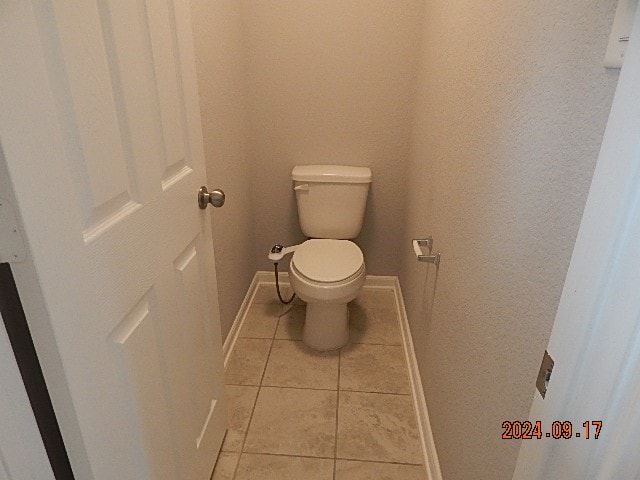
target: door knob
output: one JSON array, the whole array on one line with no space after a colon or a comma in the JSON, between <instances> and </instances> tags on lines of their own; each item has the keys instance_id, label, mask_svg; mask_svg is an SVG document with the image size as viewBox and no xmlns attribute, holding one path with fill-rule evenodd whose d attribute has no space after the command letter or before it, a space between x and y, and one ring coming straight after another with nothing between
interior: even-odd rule
<instances>
[{"instance_id":1,"label":"door knob","mask_svg":"<svg viewBox=\"0 0 640 480\"><path fill-rule=\"evenodd\" d=\"M200 209L206 209L209 203L215 207L222 207L225 202L225 195L223 191L219 189L216 189L210 192L208 192L207 186L201 186L198 192L198 204Z\"/></svg>"}]
</instances>

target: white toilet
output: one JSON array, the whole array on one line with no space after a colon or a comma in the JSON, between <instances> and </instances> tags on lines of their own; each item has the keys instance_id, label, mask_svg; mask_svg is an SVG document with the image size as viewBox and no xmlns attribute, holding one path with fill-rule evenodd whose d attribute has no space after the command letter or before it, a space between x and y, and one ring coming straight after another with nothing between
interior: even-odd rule
<instances>
[{"instance_id":1,"label":"white toilet","mask_svg":"<svg viewBox=\"0 0 640 480\"><path fill-rule=\"evenodd\" d=\"M347 303L357 297L365 281L366 272L363 254L359 247L349 239L355 238L361 231L369 188L372 176L370 168L332 165L295 166L292 172L292 178L297 201L299 220L303 234L312 239L290 249L294 252L290 263L289 278L294 292L307 303L303 337L304 343L317 350L330 350L340 348L348 342L349 334Z\"/></svg>"}]
</instances>

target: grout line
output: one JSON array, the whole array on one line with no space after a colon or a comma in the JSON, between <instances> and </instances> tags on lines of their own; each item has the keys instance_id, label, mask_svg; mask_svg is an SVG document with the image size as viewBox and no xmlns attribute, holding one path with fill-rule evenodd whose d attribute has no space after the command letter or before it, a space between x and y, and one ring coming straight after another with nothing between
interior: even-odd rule
<instances>
[{"instance_id":1,"label":"grout line","mask_svg":"<svg viewBox=\"0 0 640 480\"><path fill-rule=\"evenodd\" d=\"M292 311L294 307L299 306L301 306L293 303L291 303L283 306L283 310L280 315L281 316L283 316Z\"/></svg>"},{"instance_id":2,"label":"grout line","mask_svg":"<svg viewBox=\"0 0 640 480\"><path fill-rule=\"evenodd\" d=\"M332 389L328 389L309 387L301 387L289 386L269 385L262 385L262 387L269 388L291 389L301 390L322 391L326 391L335 392L338 390Z\"/></svg>"},{"instance_id":3,"label":"grout line","mask_svg":"<svg viewBox=\"0 0 640 480\"><path fill-rule=\"evenodd\" d=\"M260 387L260 385L256 384L246 384L232 383L226 382L225 385L232 386L247 386L256 387Z\"/></svg>"},{"instance_id":4,"label":"grout line","mask_svg":"<svg viewBox=\"0 0 640 480\"><path fill-rule=\"evenodd\" d=\"M303 343L302 340L298 340L290 338L276 338L273 340L278 341L285 341L292 342ZM336 350L330 350L328 351L319 351L316 353L329 353ZM311 347L306 347L309 348Z\"/></svg>"},{"instance_id":5,"label":"grout line","mask_svg":"<svg viewBox=\"0 0 640 480\"><path fill-rule=\"evenodd\" d=\"M370 463L389 464L399 465L418 466L424 466L424 464L410 463L400 462L394 461L372 460L368 459L346 458L339 457L335 459L338 460L349 461L366 462Z\"/></svg>"},{"instance_id":6,"label":"grout line","mask_svg":"<svg viewBox=\"0 0 640 480\"><path fill-rule=\"evenodd\" d=\"M237 338L242 339L252 339L259 340L271 340L274 338L272 337L262 337L252 336L250 337L240 336Z\"/></svg>"},{"instance_id":7,"label":"grout line","mask_svg":"<svg viewBox=\"0 0 640 480\"><path fill-rule=\"evenodd\" d=\"M403 348L403 344L389 344L381 343L359 342L354 342L350 341L347 345L339 349L316 351L316 353L325 354L331 353L353 345L362 345L383 346ZM277 338L277 337L273 340L282 341L287 341L294 342L303 343L303 340L299 339L289 338ZM244 338L249 338L261 340L267 340L271 337L241 337Z\"/></svg>"},{"instance_id":8,"label":"grout line","mask_svg":"<svg viewBox=\"0 0 640 480\"><path fill-rule=\"evenodd\" d=\"M335 459L332 457L321 456L299 455L280 453L261 452L253 451L247 451L246 454L257 455L263 455L280 457L299 458L314 459L331 460Z\"/></svg>"},{"instance_id":9,"label":"grout line","mask_svg":"<svg viewBox=\"0 0 640 480\"><path fill-rule=\"evenodd\" d=\"M392 344L386 343L362 342L357 342L351 341L345 346L352 345L367 345L386 346L403 347L402 343L396 343ZM302 340L287 338L262 337L244 336L240 336L237 338L248 339L267 340L271 339L280 340L284 340L298 342L302 342ZM279 325L279 321L281 317L278 317L278 322L276 328L276 332ZM331 349L326 352L332 351Z\"/></svg>"},{"instance_id":10,"label":"grout line","mask_svg":"<svg viewBox=\"0 0 640 480\"><path fill-rule=\"evenodd\" d=\"M228 383L225 385L234 386L247 386L256 387L277 388L281 388L302 390L325 391L332 391L334 392L338 390L332 389L312 387L303 387L280 385L274 385L264 384L260 385L248 384L238 384ZM340 389L341 392L355 393L376 394L385 395L406 396L410 396L413 394L409 393L386 392L374 391L359 390L349 389Z\"/></svg>"},{"instance_id":11,"label":"grout line","mask_svg":"<svg viewBox=\"0 0 640 480\"><path fill-rule=\"evenodd\" d=\"M274 341L275 340L272 336L269 351L267 357L263 370L260 381L260 387L263 386L263 383L267 368L269 364L270 357L272 352ZM277 324L278 326L279 324L279 318ZM276 332L277 330L277 325L276 327ZM275 336L275 331L274 333L274 338Z\"/></svg>"},{"instance_id":12,"label":"grout line","mask_svg":"<svg viewBox=\"0 0 640 480\"><path fill-rule=\"evenodd\" d=\"M378 460L364 459L341 457L336 458L324 456L298 455L282 453L261 452L255 451L246 451L245 454L256 455L262 455L279 457L300 458L314 459L333 460L355 461L362 462L385 464L387 464L417 466L422 466L423 464L392 461ZM230 451L225 453L231 453Z\"/></svg>"},{"instance_id":13,"label":"grout line","mask_svg":"<svg viewBox=\"0 0 640 480\"><path fill-rule=\"evenodd\" d=\"M340 392L353 393L376 394L382 395L407 396L411 397L411 393L382 392L378 391L355 390L351 389L341 389ZM332 391L334 392L338 390L309 387L284 386L278 385L262 385L262 387L271 388L281 388L302 390L323 391Z\"/></svg>"},{"instance_id":14,"label":"grout line","mask_svg":"<svg viewBox=\"0 0 640 480\"><path fill-rule=\"evenodd\" d=\"M264 378L271 353L275 337L280 321L280 317L279 315L276 324L276 328L271 339L271 343L260 381L260 385L258 385L258 390L255 401L254 401L246 431L244 433L242 444L240 450L240 454L233 474L232 479L235 479L244 451L244 449L255 411L262 387L262 382ZM254 304L254 302L252 301L249 307L250 309Z\"/></svg>"},{"instance_id":15,"label":"grout line","mask_svg":"<svg viewBox=\"0 0 640 480\"><path fill-rule=\"evenodd\" d=\"M391 346L402 347L402 343L398 343L392 344L384 343L364 342L357 342L351 341L350 344L361 345L372 345L387 346Z\"/></svg>"},{"instance_id":16,"label":"grout line","mask_svg":"<svg viewBox=\"0 0 640 480\"><path fill-rule=\"evenodd\" d=\"M260 393L261 388L258 386L258 391L254 400L246 430L244 433L242 443L241 445L237 463L232 476L232 480L235 479L238 469L242 456L248 433L254 414L257 403Z\"/></svg>"},{"instance_id":17,"label":"grout line","mask_svg":"<svg viewBox=\"0 0 640 480\"><path fill-rule=\"evenodd\" d=\"M272 351L276 333L280 324L280 314L277 318L276 327L274 330L272 337L270 339L271 341L269 351L267 357L261 377L260 382L260 386L264 385L263 384L264 378L269 362ZM281 305L281 313L283 309Z\"/></svg>"},{"instance_id":18,"label":"grout line","mask_svg":"<svg viewBox=\"0 0 640 480\"><path fill-rule=\"evenodd\" d=\"M355 390L347 389L343 389L339 391L345 393L361 393L365 394L384 395L390 395L406 397L411 397L411 393L403 393L385 392L373 391Z\"/></svg>"},{"instance_id":19,"label":"grout line","mask_svg":"<svg viewBox=\"0 0 640 480\"><path fill-rule=\"evenodd\" d=\"M221 450L220 450L217 457L209 480L213 480L213 478L215 474L216 467L217 467L221 457L223 453L228 453ZM235 474L235 470L234 468L234 472ZM224 437L223 440L224 442Z\"/></svg>"}]
</instances>

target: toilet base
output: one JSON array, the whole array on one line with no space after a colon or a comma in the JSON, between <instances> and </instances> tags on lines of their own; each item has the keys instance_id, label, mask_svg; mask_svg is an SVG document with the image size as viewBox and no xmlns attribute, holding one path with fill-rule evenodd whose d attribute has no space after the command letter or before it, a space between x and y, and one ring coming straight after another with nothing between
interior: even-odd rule
<instances>
[{"instance_id":1,"label":"toilet base","mask_svg":"<svg viewBox=\"0 0 640 480\"><path fill-rule=\"evenodd\" d=\"M348 308L346 303L342 304L328 303L307 303L306 310L306 317L303 330L303 342L308 346L316 350L325 351L338 349L347 344L349 337Z\"/></svg>"}]
</instances>

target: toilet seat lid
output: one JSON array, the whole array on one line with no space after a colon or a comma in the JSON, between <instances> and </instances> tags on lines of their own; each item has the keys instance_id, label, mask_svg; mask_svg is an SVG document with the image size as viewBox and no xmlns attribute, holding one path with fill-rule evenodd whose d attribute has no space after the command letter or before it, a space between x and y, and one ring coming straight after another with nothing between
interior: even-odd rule
<instances>
[{"instance_id":1,"label":"toilet seat lid","mask_svg":"<svg viewBox=\"0 0 640 480\"><path fill-rule=\"evenodd\" d=\"M306 241L296 249L291 262L300 273L311 280L324 283L337 282L344 280L358 272L363 265L364 259L362 252L356 244L348 240L324 239L312 239Z\"/></svg>"}]
</instances>

